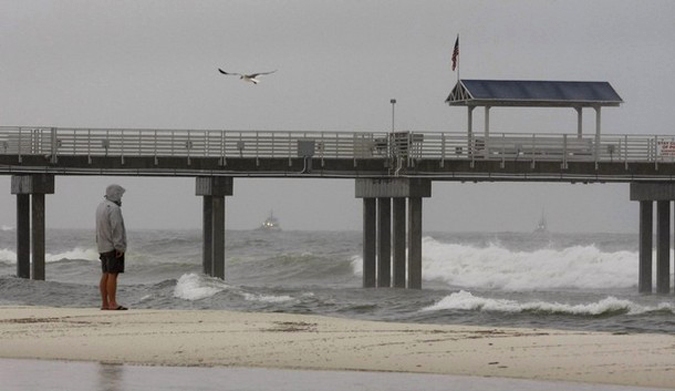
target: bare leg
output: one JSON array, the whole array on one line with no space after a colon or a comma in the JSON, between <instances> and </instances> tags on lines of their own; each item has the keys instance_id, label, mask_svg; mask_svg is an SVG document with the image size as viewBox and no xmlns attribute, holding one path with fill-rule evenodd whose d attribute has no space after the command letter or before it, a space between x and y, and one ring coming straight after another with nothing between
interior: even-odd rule
<instances>
[{"instance_id":1,"label":"bare leg","mask_svg":"<svg viewBox=\"0 0 675 391\"><path fill-rule=\"evenodd\" d=\"M108 309L115 309L119 306L116 300L117 281L118 273L108 273L107 284Z\"/></svg>"},{"instance_id":2,"label":"bare leg","mask_svg":"<svg viewBox=\"0 0 675 391\"><path fill-rule=\"evenodd\" d=\"M102 302L101 309L109 309L108 290L107 285L108 273L103 273L101 277L100 283L99 286L101 297Z\"/></svg>"}]
</instances>

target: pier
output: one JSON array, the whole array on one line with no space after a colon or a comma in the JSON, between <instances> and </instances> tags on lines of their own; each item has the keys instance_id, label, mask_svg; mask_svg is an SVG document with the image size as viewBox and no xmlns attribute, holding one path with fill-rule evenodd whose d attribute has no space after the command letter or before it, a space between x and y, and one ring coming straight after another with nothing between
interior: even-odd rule
<instances>
[{"instance_id":1,"label":"pier","mask_svg":"<svg viewBox=\"0 0 675 391\"><path fill-rule=\"evenodd\" d=\"M601 107L618 106L622 101L608 83L495 81L461 80L447 99L447 104L467 107L467 129L461 132L394 131L390 132L251 131L231 130L157 129L96 129L19 126L0 126L0 175L12 175L11 192L17 196L17 277L44 279L44 221L45 195L54 193L56 177L64 175L181 176L195 178L195 195L203 198L203 270L205 274L225 279L225 197L235 196L234 184L237 178L352 178L355 184L355 197L363 200L363 287L422 288L422 237L423 199L432 196L433 181L485 181L599 183L630 183L630 199L639 202L640 220L639 292L652 293L652 250L653 226L656 222L656 293L671 294L670 271L671 201L675 201L675 135L602 134L601 129ZM557 107L577 110L577 129L569 133L498 133L490 130L489 112L492 107ZM582 128L582 112L590 108L596 114L594 134L586 135ZM482 134L474 131L472 114L476 107L485 108L485 124Z\"/></svg>"}]
</instances>

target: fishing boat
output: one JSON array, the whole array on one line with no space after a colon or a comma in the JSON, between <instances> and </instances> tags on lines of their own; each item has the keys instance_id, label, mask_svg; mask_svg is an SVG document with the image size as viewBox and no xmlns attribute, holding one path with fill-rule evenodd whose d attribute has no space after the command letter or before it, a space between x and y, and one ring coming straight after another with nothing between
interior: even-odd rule
<instances>
[{"instance_id":1,"label":"fishing boat","mask_svg":"<svg viewBox=\"0 0 675 391\"><path fill-rule=\"evenodd\" d=\"M260 230L271 231L280 231L281 227L278 219L274 216L272 211L270 211L270 214L264 221L258 229Z\"/></svg>"}]
</instances>

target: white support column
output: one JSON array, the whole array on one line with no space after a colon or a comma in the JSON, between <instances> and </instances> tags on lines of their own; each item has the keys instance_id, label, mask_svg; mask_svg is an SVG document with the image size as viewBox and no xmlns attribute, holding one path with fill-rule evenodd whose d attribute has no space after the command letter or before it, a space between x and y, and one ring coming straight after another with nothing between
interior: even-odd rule
<instances>
[{"instance_id":1,"label":"white support column","mask_svg":"<svg viewBox=\"0 0 675 391\"><path fill-rule=\"evenodd\" d=\"M574 107L577 112L577 130L578 138L582 138L583 120L583 111L582 107Z\"/></svg>"},{"instance_id":2,"label":"white support column","mask_svg":"<svg viewBox=\"0 0 675 391\"><path fill-rule=\"evenodd\" d=\"M489 122L489 112L491 107L489 106L485 106L485 128L484 126L485 137L488 138L489 136L489 127L490 129Z\"/></svg>"},{"instance_id":3,"label":"white support column","mask_svg":"<svg viewBox=\"0 0 675 391\"><path fill-rule=\"evenodd\" d=\"M600 145L601 123L601 107L599 106L595 106L594 108L596 112L596 123L595 144L595 154L596 162L599 158L600 150Z\"/></svg>"},{"instance_id":4,"label":"white support column","mask_svg":"<svg viewBox=\"0 0 675 391\"><path fill-rule=\"evenodd\" d=\"M472 113L475 108L475 106L469 106L467 107L468 111L468 125L467 123L468 129L467 127L469 137L471 137L472 133L472 126L473 122Z\"/></svg>"},{"instance_id":5,"label":"white support column","mask_svg":"<svg viewBox=\"0 0 675 391\"><path fill-rule=\"evenodd\" d=\"M484 132L485 138L484 145L486 156L489 156L490 153L489 148L489 116L490 106L485 106L485 121Z\"/></svg>"},{"instance_id":6,"label":"white support column","mask_svg":"<svg viewBox=\"0 0 675 391\"><path fill-rule=\"evenodd\" d=\"M468 147L467 151L469 155L473 155L474 144L473 139L473 129L472 131L473 123L473 118L472 114L474 109L475 109L475 106L467 106L468 112L468 122L467 126L468 126L467 132L468 138Z\"/></svg>"}]
</instances>

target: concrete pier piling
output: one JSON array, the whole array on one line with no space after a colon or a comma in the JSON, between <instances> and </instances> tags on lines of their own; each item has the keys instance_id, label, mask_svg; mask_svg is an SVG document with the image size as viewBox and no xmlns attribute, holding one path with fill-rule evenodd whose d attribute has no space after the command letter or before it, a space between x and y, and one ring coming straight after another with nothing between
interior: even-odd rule
<instances>
[{"instance_id":1,"label":"concrete pier piling","mask_svg":"<svg viewBox=\"0 0 675 391\"><path fill-rule=\"evenodd\" d=\"M639 274L638 289L639 293L652 293L652 259L653 237L653 201L640 201L639 234Z\"/></svg>"},{"instance_id":2,"label":"concrete pier piling","mask_svg":"<svg viewBox=\"0 0 675 391\"><path fill-rule=\"evenodd\" d=\"M201 176L196 178L196 196L203 196L203 272L207 275L223 279L225 278L225 196L229 196L233 195L233 178L224 176L211 176L205 177Z\"/></svg>"},{"instance_id":3,"label":"concrete pier piling","mask_svg":"<svg viewBox=\"0 0 675 391\"><path fill-rule=\"evenodd\" d=\"M32 247L32 260L33 258L31 273L32 279L37 280L45 280L45 209L45 193L33 193L31 197L31 211L32 237L31 241Z\"/></svg>"},{"instance_id":4,"label":"concrete pier piling","mask_svg":"<svg viewBox=\"0 0 675 391\"><path fill-rule=\"evenodd\" d=\"M17 195L17 276L21 278L31 278L37 280L45 280L45 194L54 194L54 175L48 174L31 174L27 175L13 175L11 181L11 194Z\"/></svg>"},{"instance_id":5,"label":"concrete pier piling","mask_svg":"<svg viewBox=\"0 0 675 391\"><path fill-rule=\"evenodd\" d=\"M377 198L377 249L377 287L389 287L391 283L391 198Z\"/></svg>"},{"instance_id":6,"label":"concrete pier piling","mask_svg":"<svg viewBox=\"0 0 675 391\"><path fill-rule=\"evenodd\" d=\"M431 180L416 178L358 178L356 182L356 197L364 199L363 287L372 287L394 287L414 289L422 289L422 250L421 246L422 232L422 197L431 197ZM391 252L393 242L393 271L392 269ZM406 204L408 213L406 218Z\"/></svg>"},{"instance_id":7,"label":"concrete pier piling","mask_svg":"<svg viewBox=\"0 0 675 391\"><path fill-rule=\"evenodd\" d=\"M30 278L30 194L16 194L17 200L17 225L16 229L17 237L17 277L26 279Z\"/></svg>"},{"instance_id":8,"label":"concrete pier piling","mask_svg":"<svg viewBox=\"0 0 675 391\"><path fill-rule=\"evenodd\" d=\"M363 288L371 288L376 287L376 256L377 252L376 247L377 234L376 215L376 198L363 198Z\"/></svg>"},{"instance_id":9,"label":"concrete pier piling","mask_svg":"<svg viewBox=\"0 0 675 391\"><path fill-rule=\"evenodd\" d=\"M393 199L393 233L393 245L394 249L393 258L393 286L397 288L406 288L406 203L406 199L402 197L397 197Z\"/></svg>"},{"instance_id":10,"label":"concrete pier piling","mask_svg":"<svg viewBox=\"0 0 675 391\"><path fill-rule=\"evenodd\" d=\"M363 201L363 288L374 288L377 284L377 268L375 264L377 256L377 250L375 246L377 239L377 225L375 221L377 214L377 210L375 198L364 198Z\"/></svg>"},{"instance_id":11,"label":"concrete pier piling","mask_svg":"<svg viewBox=\"0 0 675 391\"><path fill-rule=\"evenodd\" d=\"M657 234L656 232L657 243L656 256L657 260L656 265L656 277L657 293L662 294L666 294L670 292L670 285L669 281L670 271L670 249L671 245L670 240L670 201L660 200L657 203Z\"/></svg>"},{"instance_id":12,"label":"concrete pier piling","mask_svg":"<svg viewBox=\"0 0 675 391\"><path fill-rule=\"evenodd\" d=\"M408 263L409 267L408 280L408 287L412 289L421 289L422 285L422 197L409 197L409 206L408 247Z\"/></svg>"},{"instance_id":13,"label":"concrete pier piling","mask_svg":"<svg viewBox=\"0 0 675 391\"><path fill-rule=\"evenodd\" d=\"M630 199L640 202L640 223L639 270L639 277L638 286L639 292L648 294L652 293L653 267L653 248L652 244L653 230L653 205L656 200L656 292L661 295L670 293L670 260L671 239L670 228L672 219L671 212L671 202L675 200L675 183L669 182L633 182L630 186Z\"/></svg>"}]
</instances>

